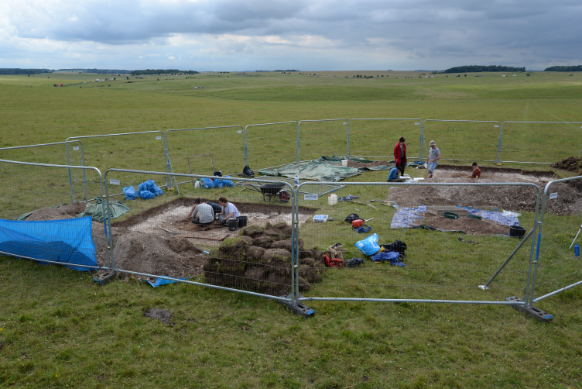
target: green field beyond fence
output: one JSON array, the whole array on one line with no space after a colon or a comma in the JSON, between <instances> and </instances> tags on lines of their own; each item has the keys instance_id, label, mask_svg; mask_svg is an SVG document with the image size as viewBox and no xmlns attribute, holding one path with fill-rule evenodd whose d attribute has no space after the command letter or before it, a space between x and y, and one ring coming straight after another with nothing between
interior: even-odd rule
<instances>
[{"instance_id":1,"label":"green field beyond fence","mask_svg":"<svg viewBox=\"0 0 582 389\"><path fill-rule=\"evenodd\" d=\"M177 283L154 290L133 277L99 287L91 283L92 275L0 256L0 387L310 387L327 388L556 387L577 387L581 379L582 288L573 288L534 304L555 316L552 323L541 324L506 306L314 301L305 302L317 312L309 321L287 313L282 306L265 299ZM0 76L0 148L58 142L74 137L76 142L34 148L0 150L0 159L67 165L67 146L70 163L98 167L103 175L109 167L166 172L164 137L167 132L167 149L174 172L211 174L214 168L230 173L242 172L246 147L247 163L254 169L296 161L299 120L300 160L347 154L349 128L349 154L391 160L398 137L406 136L410 158L418 156L434 138L444 158L465 166L474 160L496 161L501 122L582 122L582 77L543 71L503 78L499 73L483 73L484 78L437 75L430 79L420 72L379 72L373 79L352 78L361 72L312 72L318 76L258 72L255 76L210 73L196 75L93 82L105 75L63 74ZM332 269L304 295L308 297L353 297L466 299L503 301L506 296L524 296L529 266L529 240L486 292L476 287L486 282L517 245L517 240L496 236L471 236L423 230L389 229L395 209L369 200L383 200L396 188L349 186L338 191L338 196L353 195L378 208L350 203L328 206L326 194L315 201L299 196L299 205L314 207L338 220L332 224L303 223L299 230L307 248L342 242L352 250L360 236L340 220L353 211L368 219L385 244L399 238L410 246L405 269L367 262L365 269ZM85 181L88 200L101 195L100 177L94 170L83 175L81 170L0 164L2 218L12 219L26 212L85 198ZM578 154L582 148L579 124L504 123L501 161L552 162ZM580 213L569 216L545 215L536 297L580 280L580 261L568 248L581 223ZM126 202L133 209L119 221L178 198L211 195L186 183L154 200ZM137 173L111 172L105 184L112 195L151 177L164 186L167 177ZM236 188L211 191L212 198L225 195L250 204L262 204L261 194ZM144 317L148 308L163 308L173 313L169 325ZM345 182L386 182L387 171L375 171L351 178ZM536 217L532 211L521 211L520 222L530 230ZM549 165L504 162L503 166L547 170ZM426 177L426 170L407 169L413 177ZM139 133L134 135L82 138L89 135ZM460 242L459 237L479 241L476 245ZM400 120L369 120L365 118L395 118ZM565 178L576 173L556 171Z\"/></svg>"}]
</instances>

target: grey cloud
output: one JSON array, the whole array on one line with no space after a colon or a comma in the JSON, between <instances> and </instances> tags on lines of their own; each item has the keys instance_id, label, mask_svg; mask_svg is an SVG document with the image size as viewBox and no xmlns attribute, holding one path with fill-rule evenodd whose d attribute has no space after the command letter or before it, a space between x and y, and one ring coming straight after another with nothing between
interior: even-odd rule
<instances>
[{"instance_id":1,"label":"grey cloud","mask_svg":"<svg viewBox=\"0 0 582 389\"><path fill-rule=\"evenodd\" d=\"M488 2L473 0L445 0L437 2L430 0L364 0L358 1L306 0L294 1L222 0L211 2L154 2L130 0L116 3L91 0L41 9L15 7L10 17L19 37L32 38L46 38L67 42L87 41L115 45L137 44L166 45L166 38L176 34L236 34L254 36L278 35L293 42L294 36L317 35L339 43L340 48L349 52L358 48L398 48L416 59L455 58L492 58L518 60L522 52L536 55L538 59L557 61L563 58L577 58L582 48L579 38L582 32L582 27L578 21L582 15L582 5L573 0L541 1L496 0ZM262 51L256 43L236 42L216 48L227 53L254 53ZM282 44L262 43L266 47L276 47ZM370 38L384 38L386 43Z\"/></svg>"}]
</instances>

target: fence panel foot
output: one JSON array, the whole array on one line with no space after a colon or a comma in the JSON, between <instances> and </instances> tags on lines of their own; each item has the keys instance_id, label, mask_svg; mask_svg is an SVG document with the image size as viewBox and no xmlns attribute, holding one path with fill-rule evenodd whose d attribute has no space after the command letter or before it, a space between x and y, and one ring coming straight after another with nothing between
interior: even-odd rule
<instances>
[{"instance_id":1,"label":"fence panel foot","mask_svg":"<svg viewBox=\"0 0 582 389\"><path fill-rule=\"evenodd\" d=\"M540 309L533 306L521 305L512 305L512 307L518 311L526 313L529 316L531 316L539 321L543 322L547 322L553 319L552 315ZM521 299L515 296L505 298L508 301L521 301Z\"/></svg>"},{"instance_id":2,"label":"fence panel foot","mask_svg":"<svg viewBox=\"0 0 582 389\"><path fill-rule=\"evenodd\" d=\"M98 275L98 277L93 279L93 282L98 284L99 286L103 286L105 285L117 277L118 273L114 271L113 271Z\"/></svg>"},{"instance_id":3,"label":"fence panel foot","mask_svg":"<svg viewBox=\"0 0 582 389\"><path fill-rule=\"evenodd\" d=\"M297 315L300 315L306 318L311 317L315 314L314 310L297 301L281 300L277 300L277 302L283 305L290 311Z\"/></svg>"}]
</instances>

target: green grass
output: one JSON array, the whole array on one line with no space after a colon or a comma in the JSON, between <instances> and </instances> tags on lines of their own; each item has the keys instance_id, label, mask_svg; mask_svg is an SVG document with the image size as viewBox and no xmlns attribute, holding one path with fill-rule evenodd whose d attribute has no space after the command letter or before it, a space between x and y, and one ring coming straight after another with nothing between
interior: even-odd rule
<instances>
[{"instance_id":1,"label":"green grass","mask_svg":"<svg viewBox=\"0 0 582 389\"><path fill-rule=\"evenodd\" d=\"M114 282L102 288L93 285L89 275L0 256L0 387L73 387L393 387L412 388L469 387L576 387L581 377L581 288L575 288L536 304L556 317L552 323L541 324L506 306L309 302L317 314L308 321L287 313L282 306L267 300L181 284L154 289L132 279ZM62 141L71 136L191 128L325 118L415 118L540 121L579 121L582 93L576 78L550 72L502 78L499 74L485 74L484 78L436 75L434 79L418 78L419 73L380 73L391 77L357 80L347 72L312 76L264 74L258 77L204 75L95 83L53 89L52 84L90 81L103 75L0 76L0 147ZM528 243L486 293L474 287L485 282L517 244L512 238L478 237L479 245L462 247L455 234L389 229L393 208L339 205L329 208L324 197L315 204L338 221L352 211L375 219L369 223L385 242L400 238L410 245L406 269L375 265L353 271L330 271L306 296L455 298L496 299L522 294L528 265ZM68 170L21 167L2 164L1 217L11 218L40 207L70 202ZM188 172L187 156L213 152L218 170L240 172L243 158L242 135L235 129L175 132L168 141L175 172ZM580 224L580 217L547 217L538 280L537 296L578 280L578 262L566 250ZM508 125L504 130L506 150L512 157L547 162L578 153L577 126ZM102 172L111 167L163 170L161 146L153 135L83 140L86 165L95 164ZM491 159L495 152L495 130L492 124L443 125L429 122L425 130L436 139L444 156ZM415 122L361 122L352 122L352 154L390 156L398 136L407 136L410 154L418 149ZM296 124L250 127L247 143L252 169L295 160ZM345 153L345 126L340 122L302 123L301 156L306 158ZM307 223L300 229L308 247L342 242L351 247L361 236L335 221L324 226ZM0 152L0 158L65 164L64 145ZM358 195L363 200L385 198L386 187L342 189L339 195ZM177 197L173 192L154 200L130 202L130 216ZM150 307L172 311L172 324L166 326L142 315ZM247 202L259 201L258 194L223 189L212 193ZM120 179L122 186L136 185L149 176L111 172L107 178ZM385 182L386 172L370 172L347 181ZM98 175L90 175L89 198L100 194ZM199 158L194 171L210 173L210 159ZM182 184L182 195L193 197L205 193ZM76 198L83 195L78 172L73 177ZM520 219L528 229L533 223L533 214L525 212ZM72 161L79 161L79 151L71 151ZM121 186L109 186L109 190L120 192ZM424 172L410 169L414 176Z\"/></svg>"}]
</instances>

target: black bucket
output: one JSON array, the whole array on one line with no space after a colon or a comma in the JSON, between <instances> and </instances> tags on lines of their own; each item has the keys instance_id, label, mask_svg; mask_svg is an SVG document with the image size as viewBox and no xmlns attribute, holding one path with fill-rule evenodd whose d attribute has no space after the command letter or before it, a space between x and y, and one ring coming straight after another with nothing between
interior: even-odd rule
<instances>
[{"instance_id":1,"label":"black bucket","mask_svg":"<svg viewBox=\"0 0 582 389\"><path fill-rule=\"evenodd\" d=\"M520 226L510 226L510 236L513 237L521 238L525 235L526 229Z\"/></svg>"},{"instance_id":2,"label":"black bucket","mask_svg":"<svg viewBox=\"0 0 582 389\"><path fill-rule=\"evenodd\" d=\"M238 229L238 223L239 223L237 219L228 219L227 222L228 229L231 231L234 231Z\"/></svg>"},{"instance_id":3,"label":"black bucket","mask_svg":"<svg viewBox=\"0 0 582 389\"><path fill-rule=\"evenodd\" d=\"M247 226L248 219L247 216L239 216L238 218L237 216L238 224L238 228L242 228L246 226Z\"/></svg>"}]
</instances>

